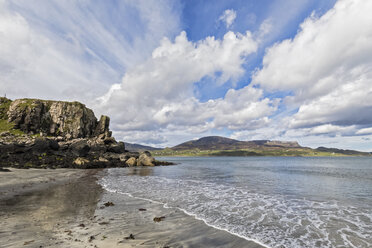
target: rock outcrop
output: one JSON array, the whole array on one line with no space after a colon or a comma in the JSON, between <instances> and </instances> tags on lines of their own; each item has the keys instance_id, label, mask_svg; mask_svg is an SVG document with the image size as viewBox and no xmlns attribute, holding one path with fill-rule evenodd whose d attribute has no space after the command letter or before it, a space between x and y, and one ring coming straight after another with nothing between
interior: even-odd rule
<instances>
[{"instance_id":1,"label":"rock outcrop","mask_svg":"<svg viewBox=\"0 0 372 248\"><path fill-rule=\"evenodd\" d=\"M13 101L5 98L0 98L0 133L0 167L37 168L96 168L138 166L154 166L158 164L149 152L138 153L126 151L124 142L118 142L112 137L109 128L110 118L102 115L98 122L92 110L80 103L76 102L49 101L34 99L21 99Z\"/></svg>"},{"instance_id":2,"label":"rock outcrop","mask_svg":"<svg viewBox=\"0 0 372 248\"><path fill-rule=\"evenodd\" d=\"M88 108L84 105L78 102L49 101L34 99L18 99L11 103L7 112L8 122L14 123L14 127L22 131L27 134L37 134L41 133L47 136L61 136L67 139L86 138L97 136L101 134L111 135L108 133L109 118L105 116L102 116L100 122L98 122L92 110Z\"/></svg>"}]
</instances>

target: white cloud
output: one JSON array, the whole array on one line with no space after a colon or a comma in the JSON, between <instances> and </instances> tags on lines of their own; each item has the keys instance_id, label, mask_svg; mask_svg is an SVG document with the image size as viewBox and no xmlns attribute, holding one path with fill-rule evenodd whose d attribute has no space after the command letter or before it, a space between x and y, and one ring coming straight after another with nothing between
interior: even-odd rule
<instances>
[{"instance_id":1,"label":"white cloud","mask_svg":"<svg viewBox=\"0 0 372 248\"><path fill-rule=\"evenodd\" d=\"M351 149L363 151L372 151L372 142L370 141L372 137L372 130L367 130L361 129L363 133L356 137L354 132L358 130L356 126L350 126L346 127L327 124L310 128L287 129L281 122L277 123L273 122L268 126L251 130L236 131L229 137L240 140L260 140L264 139L288 141L297 141L300 145L308 147L316 148L320 146L335 147L342 149Z\"/></svg>"},{"instance_id":2,"label":"white cloud","mask_svg":"<svg viewBox=\"0 0 372 248\"><path fill-rule=\"evenodd\" d=\"M356 134L361 135L368 135L372 134L372 128L363 128L361 129L356 132Z\"/></svg>"},{"instance_id":3,"label":"white cloud","mask_svg":"<svg viewBox=\"0 0 372 248\"><path fill-rule=\"evenodd\" d=\"M230 27L233 23L236 18L236 11L232 9L226 9L222 15L220 16L218 20L224 22L226 26L226 28L230 28Z\"/></svg>"},{"instance_id":4,"label":"white cloud","mask_svg":"<svg viewBox=\"0 0 372 248\"><path fill-rule=\"evenodd\" d=\"M308 129L304 129L306 130L308 134L306 135L321 135L321 134L330 136L334 136L338 134L343 135L349 134L353 134L355 131L355 127L353 126L348 126L346 127L329 124L325 124L323 125L318 126Z\"/></svg>"},{"instance_id":5,"label":"white cloud","mask_svg":"<svg viewBox=\"0 0 372 248\"><path fill-rule=\"evenodd\" d=\"M156 147L160 147L158 146L165 143L168 141L166 137L163 133L156 131L126 131L127 132L115 131L117 132L113 132L113 135L120 140L123 140L124 142L141 144L145 144Z\"/></svg>"},{"instance_id":6,"label":"white cloud","mask_svg":"<svg viewBox=\"0 0 372 248\"><path fill-rule=\"evenodd\" d=\"M194 95L193 84L205 77L211 77L221 84L227 81L239 79L243 74L244 57L256 51L257 45L248 31L245 35L239 33L227 32L222 40L217 40L213 37L208 37L198 42L194 43L188 40L184 31L173 42L165 38L159 47L154 50L150 59L127 72L124 76L121 84L113 86L110 91L99 99L100 106L111 115L117 117L113 127L117 130L126 131L151 130L187 130L192 133L200 133L215 128L227 127L232 129L253 128L261 124L269 123L267 116L273 113L276 109L278 102L263 97L262 90L248 86L239 90L230 89L223 98L200 102Z\"/></svg>"},{"instance_id":7,"label":"white cloud","mask_svg":"<svg viewBox=\"0 0 372 248\"><path fill-rule=\"evenodd\" d=\"M284 139L289 140L297 140L300 144L308 146L314 148L321 146L330 147L334 147L342 149L351 149L365 151L372 151L372 144L370 141L371 135L367 136L357 136L353 135L352 127L340 127L335 127L331 133L319 133L315 135L309 133L309 129L296 129L288 130L283 137ZM340 129L337 131L338 128Z\"/></svg>"},{"instance_id":8,"label":"white cloud","mask_svg":"<svg viewBox=\"0 0 372 248\"><path fill-rule=\"evenodd\" d=\"M372 88L371 84L372 76L372 14L372 1L339 0L334 7L321 17L311 16L302 23L300 31L293 39L285 40L272 46L267 51L263 61L263 68L257 71L253 77L253 83L260 86L269 91L287 91L292 92L293 96L286 97L284 101L289 109L298 108L298 112L292 116L288 122L290 128L312 128L313 132L324 130L333 133L327 128L336 126L350 130L346 132L339 132L343 135L349 135L352 130L367 126L372 126Z\"/></svg>"},{"instance_id":9,"label":"white cloud","mask_svg":"<svg viewBox=\"0 0 372 248\"><path fill-rule=\"evenodd\" d=\"M261 24L257 35L260 40L260 46L264 47L277 41L278 37L282 37L283 33L287 32L288 28L298 21L303 15L307 10L312 1L310 0L278 0L274 1L271 1L265 8L264 20ZM334 0L323 0L322 2L325 4Z\"/></svg>"},{"instance_id":10,"label":"white cloud","mask_svg":"<svg viewBox=\"0 0 372 248\"><path fill-rule=\"evenodd\" d=\"M258 72L254 78L254 82L259 84L270 90L299 90L295 93L304 94L309 94L309 92L300 92L300 90L311 90L311 93L316 93L320 94L333 88L328 83L320 81L328 79L330 75L344 72L366 62L370 62L368 53L372 47L371 42L368 42L372 33L372 29L370 25L372 18L369 14L372 7L372 3L368 1L363 1L341 0L334 7L319 19L313 16L305 20L301 25L301 30L293 40L286 40L269 48L263 62L263 69ZM314 83L316 87L312 91Z\"/></svg>"},{"instance_id":11,"label":"white cloud","mask_svg":"<svg viewBox=\"0 0 372 248\"><path fill-rule=\"evenodd\" d=\"M215 127L226 127L232 130L253 129L266 126L270 123L268 116L272 114L276 110L278 103L276 100L272 100L263 97L263 93L262 90L254 88L250 86L247 86L239 90L230 89L226 94L224 99L215 100L215 105L210 108L216 112L212 115L215 117L214 122Z\"/></svg>"},{"instance_id":12,"label":"white cloud","mask_svg":"<svg viewBox=\"0 0 372 248\"><path fill-rule=\"evenodd\" d=\"M272 32L273 28L273 23L272 19L268 18L270 19L265 19L261 24L258 31L257 31L255 35L256 35L257 39L261 42Z\"/></svg>"},{"instance_id":13,"label":"white cloud","mask_svg":"<svg viewBox=\"0 0 372 248\"><path fill-rule=\"evenodd\" d=\"M371 84L372 74L371 72L365 72L355 75L349 75L353 73L351 72L343 74L348 76L348 79L344 77L339 81L339 85L329 93L314 99L310 99L301 105L297 113L293 116L293 120L291 122L291 127L299 127L324 124L325 123L333 123L337 125L372 125L372 88Z\"/></svg>"},{"instance_id":14,"label":"white cloud","mask_svg":"<svg viewBox=\"0 0 372 248\"><path fill-rule=\"evenodd\" d=\"M288 138L282 136L282 130L275 127L275 124L271 123L270 124L272 125L266 126L262 126L255 128L257 129L249 130L242 130L233 132L230 136L230 138L240 140L246 141L253 140L288 140Z\"/></svg>"},{"instance_id":15,"label":"white cloud","mask_svg":"<svg viewBox=\"0 0 372 248\"><path fill-rule=\"evenodd\" d=\"M142 62L159 43L163 35L172 35L179 27L179 17L168 1L122 1L114 7L107 3L102 5L98 2L92 5L90 1L40 1L36 4L30 1L18 0L20 1L0 1L0 94L6 94L11 98L26 97L32 97L53 99L78 100L89 104L91 100L107 91L113 83L119 82L126 69L131 67L135 63Z\"/></svg>"},{"instance_id":16,"label":"white cloud","mask_svg":"<svg viewBox=\"0 0 372 248\"><path fill-rule=\"evenodd\" d=\"M11 97L34 97L82 101L95 108L96 114L104 113L110 115L115 136L126 141L157 145L172 145L205 135L225 134L226 128L233 132L230 137L240 139L263 139L298 140L303 144L319 145L346 140L352 144L367 142L372 132L372 25L372 1L339 0L334 8L321 17L314 15L305 20L295 38L278 43L268 49L263 61L263 68L253 76L253 84L239 89L229 89L223 97L206 101L199 101L194 83L206 78L212 79L218 86L239 80L246 72L243 66L248 56L257 51L258 43L263 47L281 34L282 30L304 10L309 1L290 1L290 13L283 11L288 1L277 1L268 13L257 32L253 35L249 32L243 34L227 32L221 41L211 36L197 42L188 41L184 31L173 40L180 30L179 10L174 1L122 1L113 9L105 2L98 2L92 5L90 1L41 1L41 5L27 0L10 1L0 1L0 95L6 93ZM236 11L228 8L218 19L229 29L235 23ZM280 101L266 96L265 91L275 92L284 90L293 93ZM283 102L286 108L281 115L272 116ZM123 26L113 21L118 19ZM112 11L102 11L108 7Z\"/></svg>"}]
</instances>

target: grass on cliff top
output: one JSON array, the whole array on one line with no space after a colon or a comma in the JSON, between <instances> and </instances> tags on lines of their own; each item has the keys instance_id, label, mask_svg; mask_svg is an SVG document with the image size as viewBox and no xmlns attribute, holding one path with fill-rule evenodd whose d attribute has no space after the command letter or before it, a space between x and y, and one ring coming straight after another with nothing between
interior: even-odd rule
<instances>
[{"instance_id":1,"label":"grass on cliff top","mask_svg":"<svg viewBox=\"0 0 372 248\"><path fill-rule=\"evenodd\" d=\"M24 101L23 105L26 106L32 106L32 104L36 101L40 101L47 104L47 105L51 105L53 103L57 102L66 103L77 106L82 107L86 107L85 104L82 103L77 101L64 101L48 100L29 98L21 98L23 99L18 99Z\"/></svg>"},{"instance_id":2,"label":"grass on cliff top","mask_svg":"<svg viewBox=\"0 0 372 248\"><path fill-rule=\"evenodd\" d=\"M7 110L8 111L12 101L6 98L2 97L0 99L0 119L6 119L8 118L7 114Z\"/></svg>"},{"instance_id":3,"label":"grass on cliff top","mask_svg":"<svg viewBox=\"0 0 372 248\"><path fill-rule=\"evenodd\" d=\"M338 156L346 156L342 154L327 152L323 152L308 148L298 148L286 149L288 148L267 150L261 149L255 149L233 150L200 150L196 149L192 150L174 150L167 148L169 149L165 149L157 151L152 151L153 156L188 156L192 157L201 156L286 156L290 157L301 156L305 157Z\"/></svg>"},{"instance_id":4,"label":"grass on cliff top","mask_svg":"<svg viewBox=\"0 0 372 248\"><path fill-rule=\"evenodd\" d=\"M0 133L3 132L10 132L11 134L18 135L22 135L25 133L20 130L16 129L14 129L14 123L9 122L7 121L8 117L7 113L12 102L11 100L4 97L1 97L0 100Z\"/></svg>"},{"instance_id":5,"label":"grass on cliff top","mask_svg":"<svg viewBox=\"0 0 372 248\"><path fill-rule=\"evenodd\" d=\"M82 103L75 101L71 102L65 101L61 101L47 100L28 98L24 98L20 99L17 99L22 101L21 103L17 105L18 110L19 109L23 109L35 107L37 105L37 101L39 101L45 104L47 108L50 108L51 105L56 102L66 103L75 106L82 108L87 108L85 107L87 106ZM1 109L5 109L5 113L7 112L12 102L11 100L3 97L0 97L0 118L3 119L5 119L1 117Z\"/></svg>"},{"instance_id":6,"label":"grass on cliff top","mask_svg":"<svg viewBox=\"0 0 372 248\"><path fill-rule=\"evenodd\" d=\"M14 124L7 121L8 120L0 119L0 133L3 132L10 132L12 134L17 135L21 135L26 134L20 130L16 129L14 129Z\"/></svg>"}]
</instances>

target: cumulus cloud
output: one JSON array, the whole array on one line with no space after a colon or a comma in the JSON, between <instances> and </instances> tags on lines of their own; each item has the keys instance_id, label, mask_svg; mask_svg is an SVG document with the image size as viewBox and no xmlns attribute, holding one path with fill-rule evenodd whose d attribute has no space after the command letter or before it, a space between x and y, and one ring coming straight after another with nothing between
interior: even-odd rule
<instances>
[{"instance_id":1,"label":"cumulus cloud","mask_svg":"<svg viewBox=\"0 0 372 248\"><path fill-rule=\"evenodd\" d=\"M220 16L218 20L224 22L226 26L226 28L230 28L230 26L234 23L234 19L235 21L237 14L236 16L236 11L232 9L226 9L221 16Z\"/></svg>"},{"instance_id":2,"label":"cumulus cloud","mask_svg":"<svg viewBox=\"0 0 372 248\"><path fill-rule=\"evenodd\" d=\"M259 85L267 91L279 91L292 92L291 96L286 97L284 101L289 108L298 108L298 112L293 115L288 123L288 128L313 128L312 133L333 131L328 128L340 127L352 130L354 125L360 128L372 125L372 89L371 85L372 75L372 25L372 14L372 2L368 1L348 0L341 0L336 3L335 7L319 18L314 14L303 22L297 35L292 39L285 40L272 46L267 51L263 61L263 68L257 71L253 77L253 84ZM341 133L350 134L350 131Z\"/></svg>"},{"instance_id":3,"label":"cumulus cloud","mask_svg":"<svg viewBox=\"0 0 372 248\"><path fill-rule=\"evenodd\" d=\"M325 125L321 125L311 128L307 129L303 129L306 131L305 135L325 135L329 136L342 135L351 135L355 133L355 127L353 126L340 126L329 124L323 124Z\"/></svg>"},{"instance_id":4,"label":"cumulus cloud","mask_svg":"<svg viewBox=\"0 0 372 248\"><path fill-rule=\"evenodd\" d=\"M265 98L261 89L248 86L238 90L230 89L223 98L213 99L206 102L202 102L196 98L193 85L205 77L210 77L221 84L239 79L244 73L242 66L244 62L244 57L256 51L257 45L249 31L245 34L227 32L221 40L209 37L195 43L188 40L185 32L181 32L173 42L165 37L160 46L154 50L150 59L127 72L124 76L121 84L115 85L104 95L99 100L99 105L112 115L117 117L115 128L123 131L154 130L171 130L186 129L190 132L204 132L211 129L227 127L233 129L252 128L269 122L267 116L273 113L276 109L278 102Z\"/></svg>"},{"instance_id":5,"label":"cumulus cloud","mask_svg":"<svg viewBox=\"0 0 372 248\"><path fill-rule=\"evenodd\" d=\"M105 1L96 1L94 5L87 1L45 1L37 5L28 0L0 1L0 95L6 93L11 97L34 97L82 101L93 107L97 114L105 113L111 116L115 136L126 141L157 145L174 144L205 135L226 134L226 128L234 139L292 139L314 144L338 142L338 137L344 137L352 143L368 141L372 134L372 25L372 1L339 0L334 7L322 16L312 15L304 21L295 37L275 44L267 50L263 60L263 67L254 72L251 84L239 82L241 88L226 90L226 86L238 81L247 73L244 68L248 56L276 39L287 24L299 17L309 1L290 1L290 13L286 12L288 1L277 1L255 34L227 32L223 38L217 39L211 36L196 42L190 41L184 32L180 32L180 18L175 1L166 0L156 1L122 1L114 8ZM197 97L200 93L194 83L203 84L203 78L216 83L216 87L223 86L226 92L223 97L202 101ZM232 27L237 15L235 10L228 9L217 19L228 29ZM119 21L122 25L111 25Z\"/></svg>"},{"instance_id":6,"label":"cumulus cloud","mask_svg":"<svg viewBox=\"0 0 372 248\"><path fill-rule=\"evenodd\" d=\"M372 73L368 72L357 73L356 75L349 75L353 72L349 72L342 75L349 78L342 77L339 82L338 86L330 92L324 95L308 101L302 104L290 124L291 127L300 127L318 125L326 123L332 123L338 125L372 125L372 89L371 85Z\"/></svg>"}]
</instances>

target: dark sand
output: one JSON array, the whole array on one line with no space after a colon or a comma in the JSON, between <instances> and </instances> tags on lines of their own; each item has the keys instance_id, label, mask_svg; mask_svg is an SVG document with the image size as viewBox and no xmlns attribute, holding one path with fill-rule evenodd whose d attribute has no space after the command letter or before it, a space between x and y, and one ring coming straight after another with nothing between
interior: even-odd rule
<instances>
[{"instance_id":1,"label":"dark sand","mask_svg":"<svg viewBox=\"0 0 372 248\"><path fill-rule=\"evenodd\" d=\"M121 247L240 247L262 247L255 243L241 238L224 231L210 227L203 222L176 209L168 209L159 204L127 196L104 191L97 183L97 178L104 175L104 170L75 170L71 169L49 170L13 170L9 172L0 172L0 247ZM154 222L154 217L162 217L166 217L161 222ZM105 202L114 202L113 206L104 207ZM140 207L147 211L139 211Z\"/></svg>"}]
</instances>

